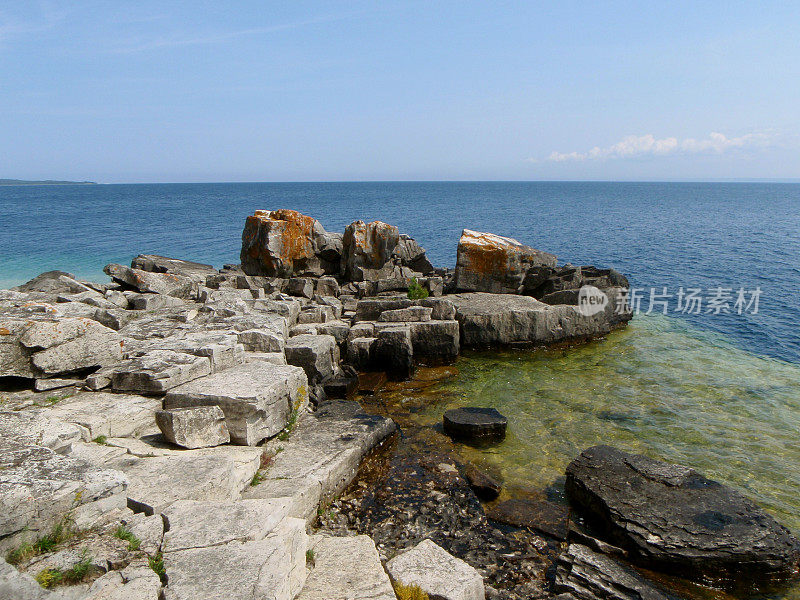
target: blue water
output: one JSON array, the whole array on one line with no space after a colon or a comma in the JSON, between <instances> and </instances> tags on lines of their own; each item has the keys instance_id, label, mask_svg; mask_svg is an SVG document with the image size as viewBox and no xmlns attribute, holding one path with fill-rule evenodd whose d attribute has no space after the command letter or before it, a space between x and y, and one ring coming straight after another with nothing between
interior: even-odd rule
<instances>
[{"instance_id":1,"label":"blue water","mask_svg":"<svg viewBox=\"0 0 800 600\"><path fill-rule=\"evenodd\" d=\"M47 269L67 270L83 278L106 280L101 268L108 262L128 263L137 253L156 253L220 265L238 262L241 229L246 216L256 209L293 208L318 218L328 230L340 231L354 219L387 221L418 239L436 266L454 266L457 241L463 227L499 233L558 255L561 262L615 267L629 275L633 286L664 288L729 288L762 289L758 313L679 315L694 325L722 334L746 351L797 363L800 358L800 184L693 183L441 182L437 183L390 183L184 184L0 187L0 288L16 285Z\"/></svg>"}]
</instances>

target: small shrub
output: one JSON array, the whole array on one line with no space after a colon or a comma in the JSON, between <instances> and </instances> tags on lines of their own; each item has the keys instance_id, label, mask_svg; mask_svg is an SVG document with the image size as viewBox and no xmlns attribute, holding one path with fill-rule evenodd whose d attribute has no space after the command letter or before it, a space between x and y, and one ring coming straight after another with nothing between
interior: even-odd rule
<instances>
[{"instance_id":1,"label":"small shrub","mask_svg":"<svg viewBox=\"0 0 800 600\"><path fill-rule=\"evenodd\" d=\"M98 436L92 440L93 442L102 445L107 445L107 438L105 435L102 435Z\"/></svg>"},{"instance_id":2,"label":"small shrub","mask_svg":"<svg viewBox=\"0 0 800 600\"><path fill-rule=\"evenodd\" d=\"M414 300L422 299L427 298L429 294L428 290L422 287L419 283L416 277L412 277L408 287L408 291L407 295L409 299Z\"/></svg>"},{"instance_id":3,"label":"small shrub","mask_svg":"<svg viewBox=\"0 0 800 600\"><path fill-rule=\"evenodd\" d=\"M119 539L124 540L128 542L128 549L131 551L138 551L141 545L141 541L126 527L121 525L115 530L114 536Z\"/></svg>"},{"instance_id":4,"label":"small shrub","mask_svg":"<svg viewBox=\"0 0 800 600\"><path fill-rule=\"evenodd\" d=\"M393 587L398 600L430 600L428 594L422 590L418 585L404 585L398 582L393 582Z\"/></svg>"}]
</instances>

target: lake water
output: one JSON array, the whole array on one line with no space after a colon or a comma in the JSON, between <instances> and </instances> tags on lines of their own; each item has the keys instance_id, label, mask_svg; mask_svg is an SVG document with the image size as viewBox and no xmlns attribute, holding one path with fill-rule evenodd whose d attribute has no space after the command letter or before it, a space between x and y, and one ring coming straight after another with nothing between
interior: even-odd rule
<instances>
[{"instance_id":1,"label":"lake water","mask_svg":"<svg viewBox=\"0 0 800 600\"><path fill-rule=\"evenodd\" d=\"M567 351L469 353L458 360L459 376L441 382L419 394L398 391L390 399L396 411L407 412L419 423L435 425L446 408L466 404L496 407L510 418L509 433L504 444L485 450L462 449L466 457L501 473L509 489L542 488L557 481L570 459L587 446L603 442L699 468L708 475L738 487L800 533L800 237L800 184L584 183L315 183L311 184L229 184L0 187L0 288L18 284L47 269L63 269L82 277L104 280L101 269L108 262L128 263L137 253L156 253L215 264L236 263L244 218L256 209L292 208L318 218L328 230L340 231L354 219L387 221L419 240L437 266L453 266L459 234L463 227L506 235L559 256L560 262L616 267L644 292L646 311L651 286L675 295L681 287L702 289L707 303L711 288L761 290L758 309L725 312L675 313L675 297L668 300L669 314L639 315L628 328L603 340Z\"/></svg>"}]
</instances>

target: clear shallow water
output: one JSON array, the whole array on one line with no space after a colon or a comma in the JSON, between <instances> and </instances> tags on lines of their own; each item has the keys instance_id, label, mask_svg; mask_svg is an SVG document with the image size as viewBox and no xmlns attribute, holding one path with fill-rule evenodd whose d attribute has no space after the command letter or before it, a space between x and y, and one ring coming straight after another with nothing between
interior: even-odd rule
<instances>
[{"instance_id":1,"label":"clear shallow water","mask_svg":"<svg viewBox=\"0 0 800 600\"><path fill-rule=\"evenodd\" d=\"M388 411L416 424L437 426L446 409L466 405L496 408L510 419L506 440L485 450L458 444L461 456L501 476L512 495L559 485L567 465L581 450L596 444L610 444L631 451L691 466L710 477L738 488L800 534L800 444L800 366L747 353L714 333L701 331L676 319L657 316L635 318L627 329L612 333L607 339L567 350L505 351L467 354L457 360L458 375L421 390L396 390L382 394Z\"/></svg>"},{"instance_id":2,"label":"clear shallow water","mask_svg":"<svg viewBox=\"0 0 800 600\"><path fill-rule=\"evenodd\" d=\"M562 262L614 266L629 275L634 286L666 286L673 293L680 287L761 287L763 291L758 315L695 315L683 317L702 328L722 333L745 350L800 363L800 184L491 182L429 183L158 184L148 185L38 186L0 186L0 288L18 284L49 268L71 271L82 277L105 280L101 267L110 262L128 263L137 253L156 253L216 264L237 262L244 218L258 208L294 208L319 219L329 230L340 231L354 219L383 220L414 236L427 249L434 265L454 266L457 241L463 227L509 235L538 248L556 253Z\"/></svg>"}]
</instances>

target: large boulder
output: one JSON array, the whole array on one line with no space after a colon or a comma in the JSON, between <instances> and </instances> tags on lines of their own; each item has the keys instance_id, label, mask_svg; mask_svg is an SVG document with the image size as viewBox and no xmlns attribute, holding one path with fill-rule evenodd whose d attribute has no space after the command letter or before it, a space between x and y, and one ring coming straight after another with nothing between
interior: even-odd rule
<instances>
[{"instance_id":1,"label":"large boulder","mask_svg":"<svg viewBox=\"0 0 800 600\"><path fill-rule=\"evenodd\" d=\"M326 273L334 273L338 271L341 251L341 238L334 234L329 234L317 220L293 210L281 209L272 211L257 210L254 215L247 218L243 232L240 258L243 271L248 275L264 275L274 277L288 277L305 274L318 276Z\"/></svg>"},{"instance_id":2,"label":"large boulder","mask_svg":"<svg viewBox=\"0 0 800 600\"><path fill-rule=\"evenodd\" d=\"M303 334L292 337L286 342L285 351L287 363L302 368L305 372L310 383L318 383L332 376L339 362L339 348L335 338L330 335Z\"/></svg>"},{"instance_id":3,"label":"large boulder","mask_svg":"<svg viewBox=\"0 0 800 600\"><path fill-rule=\"evenodd\" d=\"M654 460L641 455L627 453L608 446L595 446L584 451L566 469L566 490L571 503L601 529L612 542L628 550L632 561L686 577L728 585L746 578L748 583L776 580L796 573L800 559L800 541L752 502L733 489L707 478L690 468Z\"/></svg>"},{"instance_id":4,"label":"large boulder","mask_svg":"<svg viewBox=\"0 0 800 600\"><path fill-rule=\"evenodd\" d=\"M493 293L519 293L528 270L535 266L556 267L556 256L525 246L515 239L464 229L458 244L455 277L455 287L462 291L477 291Z\"/></svg>"},{"instance_id":5,"label":"large boulder","mask_svg":"<svg viewBox=\"0 0 800 600\"><path fill-rule=\"evenodd\" d=\"M426 275L434 271L434 267L427 258L425 249L411 237L401 233L398 244L394 252L394 256L399 259L402 266L408 267L414 271Z\"/></svg>"},{"instance_id":6,"label":"large boulder","mask_svg":"<svg viewBox=\"0 0 800 600\"><path fill-rule=\"evenodd\" d=\"M360 220L352 223L346 228L343 238L343 258L341 266L342 272L346 279L354 281L370 281L389 277L393 274L395 265L391 260L400 238L397 227L378 221L374 221L367 224Z\"/></svg>"}]
</instances>

